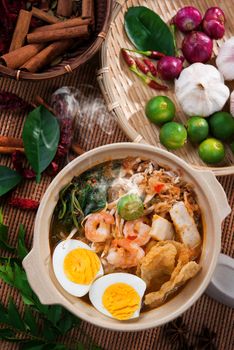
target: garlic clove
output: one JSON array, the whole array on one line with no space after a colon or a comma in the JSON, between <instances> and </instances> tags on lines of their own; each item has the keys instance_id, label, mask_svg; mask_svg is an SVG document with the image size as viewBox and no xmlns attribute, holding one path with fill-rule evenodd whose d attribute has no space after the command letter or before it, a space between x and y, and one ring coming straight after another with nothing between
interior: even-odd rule
<instances>
[{"instance_id":1,"label":"garlic clove","mask_svg":"<svg viewBox=\"0 0 234 350\"><path fill-rule=\"evenodd\" d=\"M234 78L234 63L233 65L234 59L234 37L232 37L229 39L220 47L218 55L216 59L216 64L218 68L218 69L222 74L223 75L225 80L233 80Z\"/></svg>"}]
</instances>

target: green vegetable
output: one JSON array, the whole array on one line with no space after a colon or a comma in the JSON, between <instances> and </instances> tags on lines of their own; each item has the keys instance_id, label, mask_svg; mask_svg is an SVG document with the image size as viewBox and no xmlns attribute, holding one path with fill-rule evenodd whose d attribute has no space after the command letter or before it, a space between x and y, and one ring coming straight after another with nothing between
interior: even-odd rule
<instances>
[{"instance_id":1,"label":"green vegetable","mask_svg":"<svg viewBox=\"0 0 234 350\"><path fill-rule=\"evenodd\" d=\"M72 344L69 340L69 345L64 344L63 337L75 327L79 327L80 323L79 319L62 307L58 305L47 306L41 304L38 298L29 285L26 274L22 266L21 260L28 252L24 240L25 231L23 226L20 225L18 237L18 243L17 248L10 247L7 242L7 237L5 237L5 250L12 252L12 248L18 254L17 258L5 257L0 257L0 279L9 285L17 289L25 305L20 312L11 296L9 299L6 308L0 301L0 321L1 325L0 334L0 341L3 340L20 344L20 349L29 350L65 350L80 349L101 350L101 348L95 345L90 337L85 334L81 334L86 338L84 343L74 339ZM3 216L0 210L0 225L5 226L8 232L8 227L3 224Z\"/></svg>"},{"instance_id":2,"label":"green vegetable","mask_svg":"<svg viewBox=\"0 0 234 350\"><path fill-rule=\"evenodd\" d=\"M39 183L41 173L46 169L53 159L56 153L59 141L60 135L60 131L58 121L44 106L40 106L33 110L28 116L24 125L23 132L23 140L25 151L26 156L30 164L37 175L36 179Z\"/></svg>"},{"instance_id":3,"label":"green vegetable","mask_svg":"<svg viewBox=\"0 0 234 350\"><path fill-rule=\"evenodd\" d=\"M220 162L224 159L225 155L225 148L222 142L221 141L214 138L209 138L205 140L199 145L198 151L200 158L206 163L211 164L215 164Z\"/></svg>"},{"instance_id":4,"label":"green vegetable","mask_svg":"<svg viewBox=\"0 0 234 350\"><path fill-rule=\"evenodd\" d=\"M163 20L156 13L149 9L143 6L136 7L130 7L125 15L125 30L130 40L135 46L139 50L145 51L152 50L158 51L163 53L169 56L174 56L175 52L175 47L174 43L173 36L169 28Z\"/></svg>"},{"instance_id":5,"label":"green vegetable","mask_svg":"<svg viewBox=\"0 0 234 350\"><path fill-rule=\"evenodd\" d=\"M0 197L9 191L21 182L22 178L20 174L17 172L5 166L0 166Z\"/></svg>"},{"instance_id":6,"label":"green vegetable","mask_svg":"<svg viewBox=\"0 0 234 350\"><path fill-rule=\"evenodd\" d=\"M15 248L10 245L9 246L8 239L8 228L3 222L3 216L1 208L0 209L0 248L8 250L10 252L14 252L15 250Z\"/></svg>"},{"instance_id":7,"label":"green vegetable","mask_svg":"<svg viewBox=\"0 0 234 350\"><path fill-rule=\"evenodd\" d=\"M216 138L223 141L227 141L228 140L234 136L234 120L233 116L229 113L225 112L216 112L209 118L209 122L212 135Z\"/></svg>"},{"instance_id":8,"label":"green vegetable","mask_svg":"<svg viewBox=\"0 0 234 350\"><path fill-rule=\"evenodd\" d=\"M206 119L198 116L194 116L190 118L189 118L187 122L187 132L190 140L195 143L199 143L206 139L209 133L209 127L208 123Z\"/></svg>"},{"instance_id":9,"label":"green vegetable","mask_svg":"<svg viewBox=\"0 0 234 350\"><path fill-rule=\"evenodd\" d=\"M124 196L119 199L117 206L118 214L124 219L129 221L137 219L143 215L144 211L144 207L143 203L141 199L138 195L134 194L130 194Z\"/></svg>"},{"instance_id":10,"label":"green vegetable","mask_svg":"<svg viewBox=\"0 0 234 350\"><path fill-rule=\"evenodd\" d=\"M171 149L174 150L184 146L187 140L187 132L185 128L181 123L173 122L168 122L161 127L159 138L160 136L160 141L167 149Z\"/></svg>"}]
</instances>

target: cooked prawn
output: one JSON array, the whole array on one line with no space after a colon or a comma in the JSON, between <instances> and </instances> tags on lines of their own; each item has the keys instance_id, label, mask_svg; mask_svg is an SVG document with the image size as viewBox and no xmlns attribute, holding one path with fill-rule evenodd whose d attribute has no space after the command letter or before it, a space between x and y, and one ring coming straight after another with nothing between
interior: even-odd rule
<instances>
[{"instance_id":1,"label":"cooked prawn","mask_svg":"<svg viewBox=\"0 0 234 350\"><path fill-rule=\"evenodd\" d=\"M87 220L85 224L85 235L87 239L93 242L104 242L111 236L110 225L114 224L114 217L110 214L106 212L98 212L100 213L95 213L90 215Z\"/></svg>"},{"instance_id":2,"label":"cooked prawn","mask_svg":"<svg viewBox=\"0 0 234 350\"><path fill-rule=\"evenodd\" d=\"M151 227L143 222L144 218L142 218L135 220L131 221L127 221L124 226L123 232L125 237L126 238L139 245L140 246L147 244L151 237L149 234L150 228Z\"/></svg>"},{"instance_id":3,"label":"cooked prawn","mask_svg":"<svg viewBox=\"0 0 234 350\"><path fill-rule=\"evenodd\" d=\"M132 267L137 266L138 262L143 258L145 254L144 250L135 243L132 242L127 239L117 239L112 241L112 245L110 249L106 258L109 264L110 264L118 268L123 268L123 269Z\"/></svg>"}]
</instances>

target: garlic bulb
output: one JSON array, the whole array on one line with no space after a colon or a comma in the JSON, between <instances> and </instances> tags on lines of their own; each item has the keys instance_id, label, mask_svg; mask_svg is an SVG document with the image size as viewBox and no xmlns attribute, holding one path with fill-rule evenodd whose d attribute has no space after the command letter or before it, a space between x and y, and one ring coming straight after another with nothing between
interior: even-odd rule
<instances>
[{"instance_id":1,"label":"garlic bulb","mask_svg":"<svg viewBox=\"0 0 234 350\"><path fill-rule=\"evenodd\" d=\"M185 113L190 116L195 116L197 115L206 117L222 109L230 94L229 89L224 83L223 78L219 71L214 66L200 63L194 63L182 71L179 77L175 82L175 93Z\"/></svg>"},{"instance_id":2,"label":"garlic bulb","mask_svg":"<svg viewBox=\"0 0 234 350\"><path fill-rule=\"evenodd\" d=\"M223 75L225 80L233 80L234 78L234 37L233 37L229 39L220 47L218 55L216 60L216 64L219 70Z\"/></svg>"},{"instance_id":3,"label":"garlic bulb","mask_svg":"<svg viewBox=\"0 0 234 350\"><path fill-rule=\"evenodd\" d=\"M233 90L230 96L230 112L233 117L234 117L234 92Z\"/></svg>"}]
</instances>

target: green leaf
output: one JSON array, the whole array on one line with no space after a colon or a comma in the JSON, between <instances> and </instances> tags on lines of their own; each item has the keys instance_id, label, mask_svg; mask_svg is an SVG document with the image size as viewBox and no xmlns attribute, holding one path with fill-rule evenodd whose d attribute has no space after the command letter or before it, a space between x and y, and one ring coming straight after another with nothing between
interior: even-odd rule
<instances>
[{"instance_id":1,"label":"green leaf","mask_svg":"<svg viewBox=\"0 0 234 350\"><path fill-rule=\"evenodd\" d=\"M80 342L78 342L76 349L77 350L85 350L85 348L84 344L83 344Z\"/></svg>"},{"instance_id":2,"label":"green leaf","mask_svg":"<svg viewBox=\"0 0 234 350\"><path fill-rule=\"evenodd\" d=\"M20 315L12 298L10 298L8 305L8 323L15 328L24 331L25 329L25 325L23 321L20 316Z\"/></svg>"},{"instance_id":3,"label":"green leaf","mask_svg":"<svg viewBox=\"0 0 234 350\"><path fill-rule=\"evenodd\" d=\"M35 320L35 317L32 312L30 306L26 307L24 315L24 322L26 326L26 328L32 333L30 334L37 335L38 333L38 328L37 324Z\"/></svg>"},{"instance_id":4,"label":"green leaf","mask_svg":"<svg viewBox=\"0 0 234 350\"><path fill-rule=\"evenodd\" d=\"M40 174L46 169L53 159L56 153L59 141L60 133L59 125L57 120L44 106L40 106L31 112L30 112L28 116L24 125L23 132L22 136L25 150L25 153L30 164L37 175L37 182L41 181L40 180Z\"/></svg>"},{"instance_id":5,"label":"green leaf","mask_svg":"<svg viewBox=\"0 0 234 350\"><path fill-rule=\"evenodd\" d=\"M0 196L4 195L6 193L12 189L21 182L22 178L22 176L17 172L5 166L0 166Z\"/></svg>"},{"instance_id":6,"label":"green leaf","mask_svg":"<svg viewBox=\"0 0 234 350\"><path fill-rule=\"evenodd\" d=\"M28 253L28 251L25 244L25 230L22 224L21 223L19 229L18 233L18 237L17 254L18 256L22 261L24 258Z\"/></svg>"},{"instance_id":7,"label":"green leaf","mask_svg":"<svg viewBox=\"0 0 234 350\"><path fill-rule=\"evenodd\" d=\"M169 28L163 20L156 13L149 9L143 6L136 7L130 7L125 15L125 30L129 39L135 46L139 50L145 51L152 50L158 51L170 56L173 56L175 53L175 48L172 34Z\"/></svg>"},{"instance_id":8,"label":"green leaf","mask_svg":"<svg viewBox=\"0 0 234 350\"><path fill-rule=\"evenodd\" d=\"M31 340L27 342L24 342L22 349L23 350L44 350L45 348L45 343L41 341L35 340Z\"/></svg>"},{"instance_id":9,"label":"green leaf","mask_svg":"<svg viewBox=\"0 0 234 350\"><path fill-rule=\"evenodd\" d=\"M7 340L15 336L15 335L14 331L8 328L3 328L5 329L0 329L0 339L2 339Z\"/></svg>"},{"instance_id":10,"label":"green leaf","mask_svg":"<svg viewBox=\"0 0 234 350\"><path fill-rule=\"evenodd\" d=\"M0 301L0 323L7 323L7 313L5 308Z\"/></svg>"},{"instance_id":11,"label":"green leaf","mask_svg":"<svg viewBox=\"0 0 234 350\"><path fill-rule=\"evenodd\" d=\"M14 252L15 250L15 248L8 244L8 227L2 223L0 223L0 248L1 248L9 252Z\"/></svg>"},{"instance_id":12,"label":"green leaf","mask_svg":"<svg viewBox=\"0 0 234 350\"><path fill-rule=\"evenodd\" d=\"M8 260L9 261L5 264L0 265L0 279L1 279L6 283L12 286L13 286L14 282L14 272L12 266L10 265L10 261Z\"/></svg>"},{"instance_id":13,"label":"green leaf","mask_svg":"<svg viewBox=\"0 0 234 350\"><path fill-rule=\"evenodd\" d=\"M52 325L51 324L48 320L45 320L44 323L43 335L45 339L49 342L54 341L57 337L59 334L59 333L56 328Z\"/></svg>"},{"instance_id":14,"label":"green leaf","mask_svg":"<svg viewBox=\"0 0 234 350\"><path fill-rule=\"evenodd\" d=\"M47 314L47 320L48 320L53 324L51 325L56 326L58 321L59 321L62 315L63 308L61 306L57 305L52 305L54 306L50 306L50 307Z\"/></svg>"}]
</instances>

